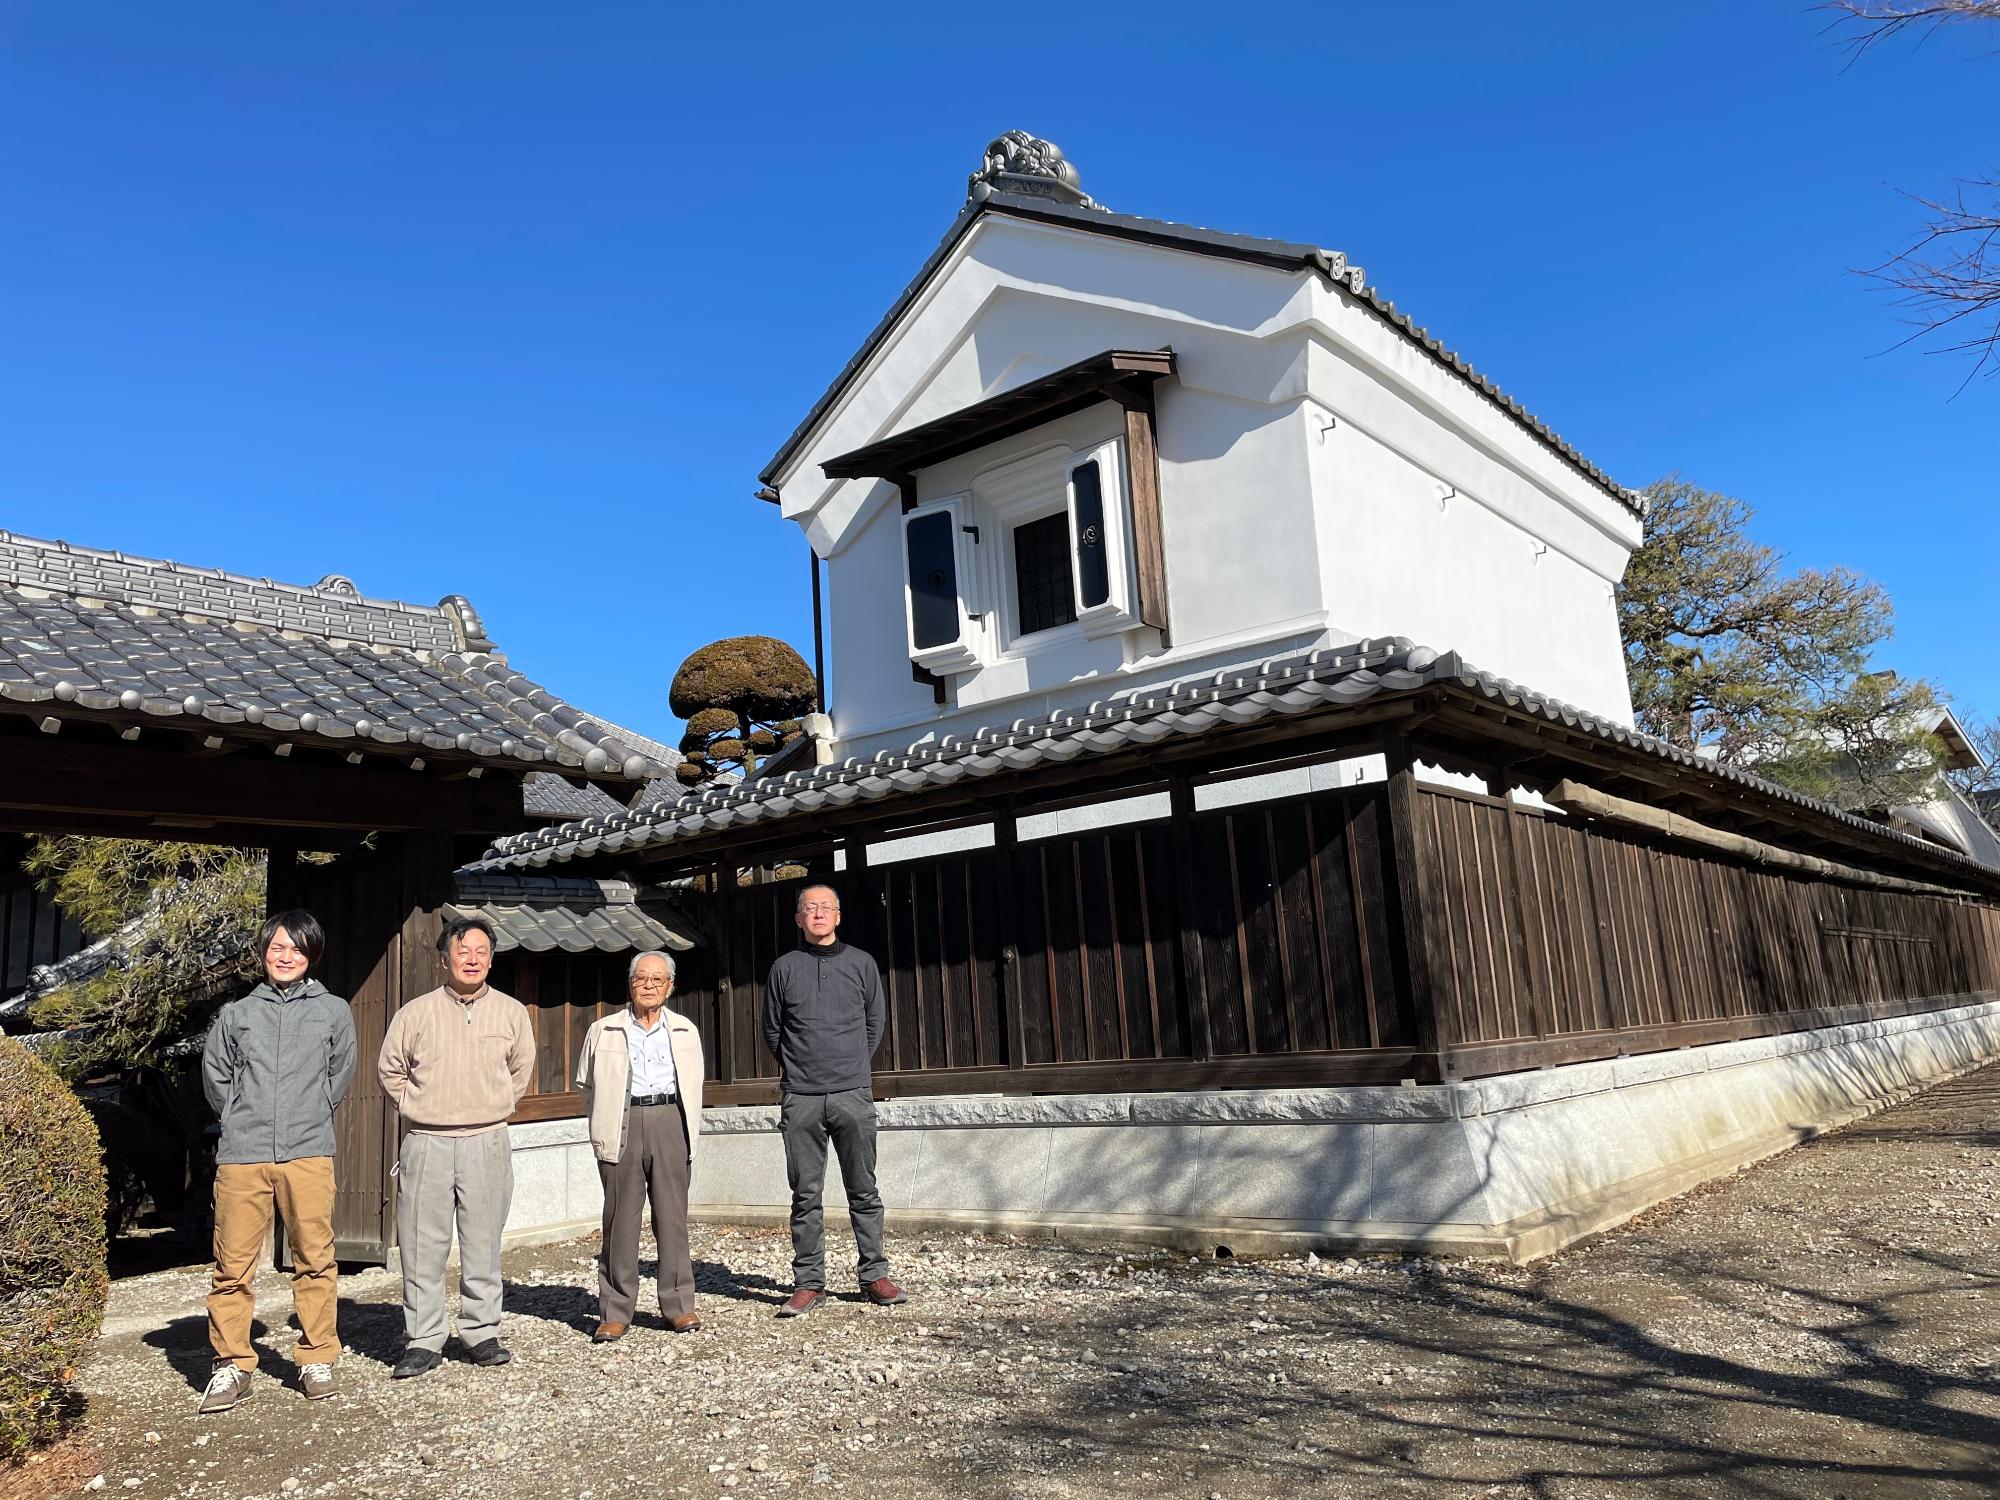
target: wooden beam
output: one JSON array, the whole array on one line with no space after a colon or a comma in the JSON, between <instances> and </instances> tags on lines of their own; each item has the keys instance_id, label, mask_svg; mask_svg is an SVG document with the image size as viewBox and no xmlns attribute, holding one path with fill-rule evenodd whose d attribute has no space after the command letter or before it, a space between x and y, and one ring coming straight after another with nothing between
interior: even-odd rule
<instances>
[{"instance_id":1,"label":"wooden beam","mask_svg":"<svg viewBox=\"0 0 2000 1500\"><path fill-rule=\"evenodd\" d=\"M1131 520L1137 568L1137 611L1140 622L1159 630L1163 644L1171 644L1168 583L1165 563L1155 409L1151 380L1127 382L1111 392L1123 410Z\"/></svg>"},{"instance_id":2,"label":"wooden beam","mask_svg":"<svg viewBox=\"0 0 2000 1500\"><path fill-rule=\"evenodd\" d=\"M317 765L307 761L253 758L224 761L130 749L125 746L15 735L0 737L0 826L13 826L21 819L65 815L214 820L215 824L268 829L423 830L488 834L515 831L524 826L519 779L503 776L480 786L469 782L445 784L410 776L405 769Z\"/></svg>"}]
</instances>

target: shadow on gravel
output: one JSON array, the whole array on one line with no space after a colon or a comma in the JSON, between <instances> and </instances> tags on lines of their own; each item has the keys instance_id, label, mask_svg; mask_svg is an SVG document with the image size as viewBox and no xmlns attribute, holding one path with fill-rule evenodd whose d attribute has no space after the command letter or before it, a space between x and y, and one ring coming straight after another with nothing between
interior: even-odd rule
<instances>
[{"instance_id":1,"label":"shadow on gravel","mask_svg":"<svg viewBox=\"0 0 2000 1500\"><path fill-rule=\"evenodd\" d=\"M1911 1365L1883 1348L1912 1318L1916 1298L1991 1293L1992 1273L1949 1258L1883 1245L1919 1290L1862 1297L1828 1295L1777 1276L1751 1277L1721 1258L1673 1251L1644 1258L1684 1296L1661 1307L1703 1302L1731 1323L1680 1324L1674 1310L1629 1317L1560 1292L1560 1264L1534 1284L1511 1285L1473 1270L1416 1262L1390 1283L1308 1279L1242 1267L1233 1286L1214 1290L1278 1330L1213 1349L1200 1361L1147 1347L1114 1311L1077 1327L1073 1336L1109 1366L1066 1388L1058 1407L1022 1410L1002 1424L1011 1437L1038 1446L1115 1447L1148 1466L1192 1468L1228 1458L1267 1466L1279 1492L1305 1493L1335 1478L1478 1487L1505 1481L1538 1496L1574 1496L1577 1485L1686 1484L1735 1496L1990 1494L2000 1475L2000 1420L1967 1406L1991 1407L2000 1390L1991 1373ZM1274 1377L1274 1346L1293 1342L1323 1362ZM1783 1370L1801 1344L1820 1368L1806 1375Z\"/></svg>"},{"instance_id":2,"label":"shadow on gravel","mask_svg":"<svg viewBox=\"0 0 2000 1500\"><path fill-rule=\"evenodd\" d=\"M403 1343L401 1304L358 1302L342 1298L338 1304L338 1329L344 1353L392 1365L400 1354ZM205 1387L212 1370L212 1353L208 1340L206 1314L182 1316L142 1336L142 1343L160 1351L169 1365L197 1392ZM294 1370L293 1360L268 1346L270 1328L261 1317L252 1323L252 1344L258 1356L258 1372L281 1381L291 1380Z\"/></svg>"},{"instance_id":3,"label":"shadow on gravel","mask_svg":"<svg viewBox=\"0 0 2000 1500\"><path fill-rule=\"evenodd\" d=\"M503 1284L504 1308L506 1313L538 1318L584 1332L594 1330L599 1318L599 1300L594 1286L580 1287L557 1283L538 1283L509 1280ZM716 1262L696 1260L693 1267L696 1289L700 1294L766 1305L780 1304L792 1290L761 1274L744 1275ZM657 1259L641 1257L637 1265L641 1307L647 1303L648 1289L657 1274Z\"/></svg>"}]
</instances>

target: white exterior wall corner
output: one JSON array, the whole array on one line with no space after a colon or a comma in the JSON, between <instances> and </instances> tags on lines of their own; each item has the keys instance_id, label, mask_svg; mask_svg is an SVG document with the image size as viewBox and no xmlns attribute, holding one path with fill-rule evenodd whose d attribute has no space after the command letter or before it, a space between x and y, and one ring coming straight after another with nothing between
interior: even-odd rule
<instances>
[{"instance_id":1,"label":"white exterior wall corner","mask_svg":"<svg viewBox=\"0 0 2000 1500\"><path fill-rule=\"evenodd\" d=\"M1441 368L1361 307L1326 288L1309 367L1313 401L1333 422L1316 430L1312 453L1316 500L1322 519L1324 589L1332 614L1359 636L1403 635L1442 650L1458 650L1474 664L1621 723L1632 719L1614 592L1642 526L1626 507L1567 465L1469 384Z\"/></svg>"}]
</instances>

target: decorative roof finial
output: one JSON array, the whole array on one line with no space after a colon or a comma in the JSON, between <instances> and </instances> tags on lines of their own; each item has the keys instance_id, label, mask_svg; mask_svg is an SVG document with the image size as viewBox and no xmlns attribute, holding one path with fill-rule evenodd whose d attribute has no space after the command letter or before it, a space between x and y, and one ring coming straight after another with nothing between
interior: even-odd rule
<instances>
[{"instance_id":1,"label":"decorative roof finial","mask_svg":"<svg viewBox=\"0 0 2000 1500\"><path fill-rule=\"evenodd\" d=\"M995 191L1044 198L1076 207L1095 208L1101 207L1081 191L1077 171L1056 145L1016 129L999 136L986 147L981 168L969 176L968 202L983 201Z\"/></svg>"}]
</instances>

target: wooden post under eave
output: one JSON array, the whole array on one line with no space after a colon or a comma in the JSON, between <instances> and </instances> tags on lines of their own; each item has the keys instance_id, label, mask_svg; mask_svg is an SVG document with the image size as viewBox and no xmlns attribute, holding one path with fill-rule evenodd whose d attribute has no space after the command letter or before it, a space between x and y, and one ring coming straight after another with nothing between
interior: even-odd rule
<instances>
[{"instance_id":1,"label":"wooden post under eave","mask_svg":"<svg viewBox=\"0 0 2000 1500\"><path fill-rule=\"evenodd\" d=\"M1190 1051L1197 1060L1206 1060L1214 1056L1212 1029L1202 961L1191 835L1195 809L1193 785L1186 775L1174 775L1169 781L1171 835L1174 851L1176 919L1181 977L1190 1026Z\"/></svg>"},{"instance_id":2,"label":"wooden post under eave","mask_svg":"<svg viewBox=\"0 0 2000 1500\"><path fill-rule=\"evenodd\" d=\"M1009 1069L1020 1070L1026 1066L1024 1025L1018 949L1016 945L1015 904L1017 873L1018 826L1010 804L999 809L994 818L997 948L995 981L999 986L1007 1033L1007 1062Z\"/></svg>"},{"instance_id":3,"label":"wooden post under eave","mask_svg":"<svg viewBox=\"0 0 2000 1500\"><path fill-rule=\"evenodd\" d=\"M1407 740L1392 734L1384 740L1393 866L1384 885L1394 921L1401 934L1401 953L1397 956L1407 975L1411 1008L1411 1033L1419 1052L1436 1058L1442 1078L1454 1076L1449 1051L1455 1040L1453 1030L1440 1005L1434 947L1426 920L1425 890L1435 888L1427 862L1434 857L1428 840L1423 836L1414 767L1416 758Z\"/></svg>"}]
</instances>

